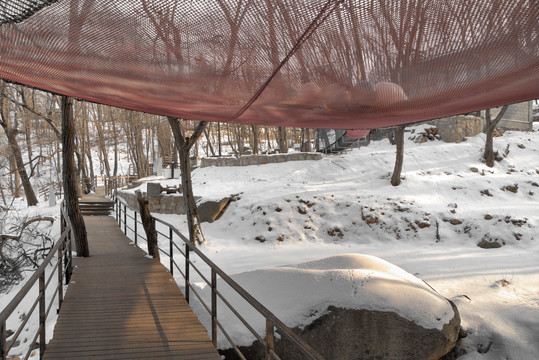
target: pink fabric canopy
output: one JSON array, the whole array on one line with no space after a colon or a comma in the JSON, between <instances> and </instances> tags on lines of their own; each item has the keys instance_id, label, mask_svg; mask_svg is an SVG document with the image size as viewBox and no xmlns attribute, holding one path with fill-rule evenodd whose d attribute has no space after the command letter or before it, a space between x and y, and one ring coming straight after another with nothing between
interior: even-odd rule
<instances>
[{"instance_id":1,"label":"pink fabric canopy","mask_svg":"<svg viewBox=\"0 0 539 360\"><path fill-rule=\"evenodd\" d=\"M251 124L321 128L368 129L408 123L478 110L539 97L539 1L529 0L218 0L213 1L171 0L74 0L52 1L9 0L0 5L0 77L34 87L99 103L152 113L189 119Z\"/></svg>"}]
</instances>

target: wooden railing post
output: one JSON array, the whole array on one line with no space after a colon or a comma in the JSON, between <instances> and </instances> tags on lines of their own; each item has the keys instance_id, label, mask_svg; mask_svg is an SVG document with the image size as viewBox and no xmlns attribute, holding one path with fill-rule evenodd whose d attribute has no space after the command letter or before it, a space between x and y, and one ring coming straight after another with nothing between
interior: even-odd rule
<instances>
[{"instance_id":1,"label":"wooden railing post","mask_svg":"<svg viewBox=\"0 0 539 360\"><path fill-rule=\"evenodd\" d=\"M217 295L216 291L217 285L217 275L215 269L211 268L211 304L212 330L212 334L211 338L214 346L217 346Z\"/></svg>"},{"instance_id":2,"label":"wooden railing post","mask_svg":"<svg viewBox=\"0 0 539 360\"><path fill-rule=\"evenodd\" d=\"M266 335L265 342L266 340L265 356L265 360L271 360L272 358L271 352L274 351L274 324L268 319L266 319Z\"/></svg>"},{"instance_id":3,"label":"wooden railing post","mask_svg":"<svg viewBox=\"0 0 539 360\"><path fill-rule=\"evenodd\" d=\"M6 360L7 358L7 354L6 347L7 349L6 332L6 324L7 323L3 322L0 325L0 360Z\"/></svg>"},{"instance_id":4,"label":"wooden railing post","mask_svg":"<svg viewBox=\"0 0 539 360\"><path fill-rule=\"evenodd\" d=\"M134 241L136 246L137 244L137 221L138 223L137 218L137 211L134 211Z\"/></svg>"},{"instance_id":5,"label":"wooden railing post","mask_svg":"<svg viewBox=\"0 0 539 360\"><path fill-rule=\"evenodd\" d=\"M174 272L173 263L174 263L173 256L173 233L172 228L169 227L169 241L170 267L170 272L172 276Z\"/></svg>"},{"instance_id":6,"label":"wooden railing post","mask_svg":"<svg viewBox=\"0 0 539 360\"><path fill-rule=\"evenodd\" d=\"M189 264L189 257L190 249L188 245L186 243L185 250L185 298L187 303L189 303Z\"/></svg>"},{"instance_id":7,"label":"wooden railing post","mask_svg":"<svg viewBox=\"0 0 539 360\"><path fill-rule=\"evenodd\" d=\"M42 359L45 351L46 341L46 332L45 334L46 327L45 322L46 324L46 319L45 315L46 310L45 287L45 270L39 275L39 319L40 333L39 337L40 359Z\"/></svg>"}]
</instances>

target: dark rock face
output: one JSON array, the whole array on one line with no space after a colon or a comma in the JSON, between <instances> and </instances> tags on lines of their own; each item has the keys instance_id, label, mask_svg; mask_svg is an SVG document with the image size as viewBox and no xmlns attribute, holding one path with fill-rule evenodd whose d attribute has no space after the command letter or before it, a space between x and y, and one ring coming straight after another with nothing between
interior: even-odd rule
<instances>
[{"instance_id":1,"label":"dark rock face","mask_svg":"<svg viewBox=\"0 0 539 360\"><path fill-rule=\"evenodd\" d=\"M452 350L457 340L460 328L460 316L458 310L451 301L454 315L450 322L441 329L426 329L394 313L386 312L344 309L330 306L328 312L303 329L293 329L304 341L315 349L327 360L438 360ZM276 343L276 353L284 360L303 360L308 358L289 342L283 338ZM249 347L241 348L248 359L264 359L263 347L256 341ZM221 352L227 360L236 358L233 350L229 349Z\"/></svg>"},{"instance_id":2,"label":"dark rock face","mask_svg":"<svg viewBox=\"0 0 539 360\"><path fill-rule=\"evenodd\" d=\"M479 247L485 249L500 248L502 245L496 241L488 241L484 239L476 245Z\"/></svg>"},{"instance_id":3,"label":"dark rock face","mask_svg":"<svg viewBox=\"0 0 539 360\"><path fill-rule=\"evenodd\" d=\"M218 201L207 201L199 205L198 206L199 217L201 222L207 222L211 223L220 217L224 211L224 210L231 200L228 196Z\"/></svg>"}]
</instances>

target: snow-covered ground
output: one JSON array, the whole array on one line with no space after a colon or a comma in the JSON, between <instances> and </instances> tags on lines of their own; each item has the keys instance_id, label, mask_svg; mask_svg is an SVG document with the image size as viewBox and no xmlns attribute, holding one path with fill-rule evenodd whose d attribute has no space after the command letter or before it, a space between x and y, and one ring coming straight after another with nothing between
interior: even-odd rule
<instances>
[{"instance_id":1,"label":"snow-covered ground","mask_svg":"<svg viewBox=\"0 0 539 360\"><path fill-rule=\"evenodd\" d=\"M231 194L240 194L218 221L202 225L206 243L200 247L217 265L230 274L315 260L334 255L356 253L378 256L414 274L434 287L439 293L455 302L461 311L462 325L469 335L463 341L464 359L537 359L539 355L539 128L536 123L534 132L506 132L503 137L495 138L495 147L504 158L490 169L480 161L485 139L482 134L459 144L450 144L436 141L419 144L406 140L402 185L393 188L389 182L394 163L395 149L386 139L341 155L328 156L319 161L295 162L257 166L200 168L193 172L194 193L206 199L218 199ZM184 217L169 215L157 216L175 224L186 233ZM477 246L483 240L500 244L499 248L484 249ZM206 311L195 305L201 315ZM414 127L416 135L422 127ZM164 184L178 184L171 180ZM273 308L277 314L284 312Z\"/></svg>"},{"instance_id":2,"label":"snow-covered ground","mask_svg":"<svg viewBox=\"0 0 539 360\"><path fill-rule=\"evenodd\" d=\"M491 169L480 162L485 139L482 134L459 144L448 144L438 141L419 144L406 140L402 185L394 188L389 183L396 150L386 139L340 155L325 156L322 160L241 167L198 168L193 173L194 192L204 199L217 199L234 194L238 195L218 222L202 224L206 242L199 248L221 268L247 287L251 277L239 274L260 269L307 262L341 254L364 254L380 257L420 278L458 305L467 337L463 341L463 348L467 353L458 359L535 359L539 356L539 125L535 124L535 132L507 132L493 142L504 158ZM298 326L305 317L287 318L285 306L265 304L290 326ZM178 226L185 234L187 227L183 216L154 214ZM44 203L30 211L47 216L58 213L58 208L50 208ZM0 306L4 307L22 283L8 294L0 295ZM483 249L476 245L482 241L501 244L499 248ZM51 238L59 232L57 222L50 229ZM179 180L168 180L163 185L177 185ZM24 203L20 201L19 213L25 215ZM205 311L193 301L195 308L200 315ZM291 302L299 298L290 292ZM417 134L422 126L411 128ZM178 254L176 260L181 263L183 258ZM176 278L181 287L184 280Z\"/></svg>"}]
</instances>

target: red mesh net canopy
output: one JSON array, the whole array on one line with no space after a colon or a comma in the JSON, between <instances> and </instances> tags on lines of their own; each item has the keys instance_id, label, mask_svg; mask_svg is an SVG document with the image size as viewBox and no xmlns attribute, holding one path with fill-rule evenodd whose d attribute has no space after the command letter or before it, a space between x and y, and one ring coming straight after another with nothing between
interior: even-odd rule
<instances>
[{"instance_id":1,"label":"red mesh net canopy","mask_svg":"<svg viewBox=\"0 0 539 360\"><path fill-rule=\"evenodd\" d=\"M99 103L152 113L188 119L298 127L360 129L384 127L469 112L539 97L539 0L167 0L64 0L60 1L0 0L0 78L34 87Z\"/></svg>"}]
</instances>

